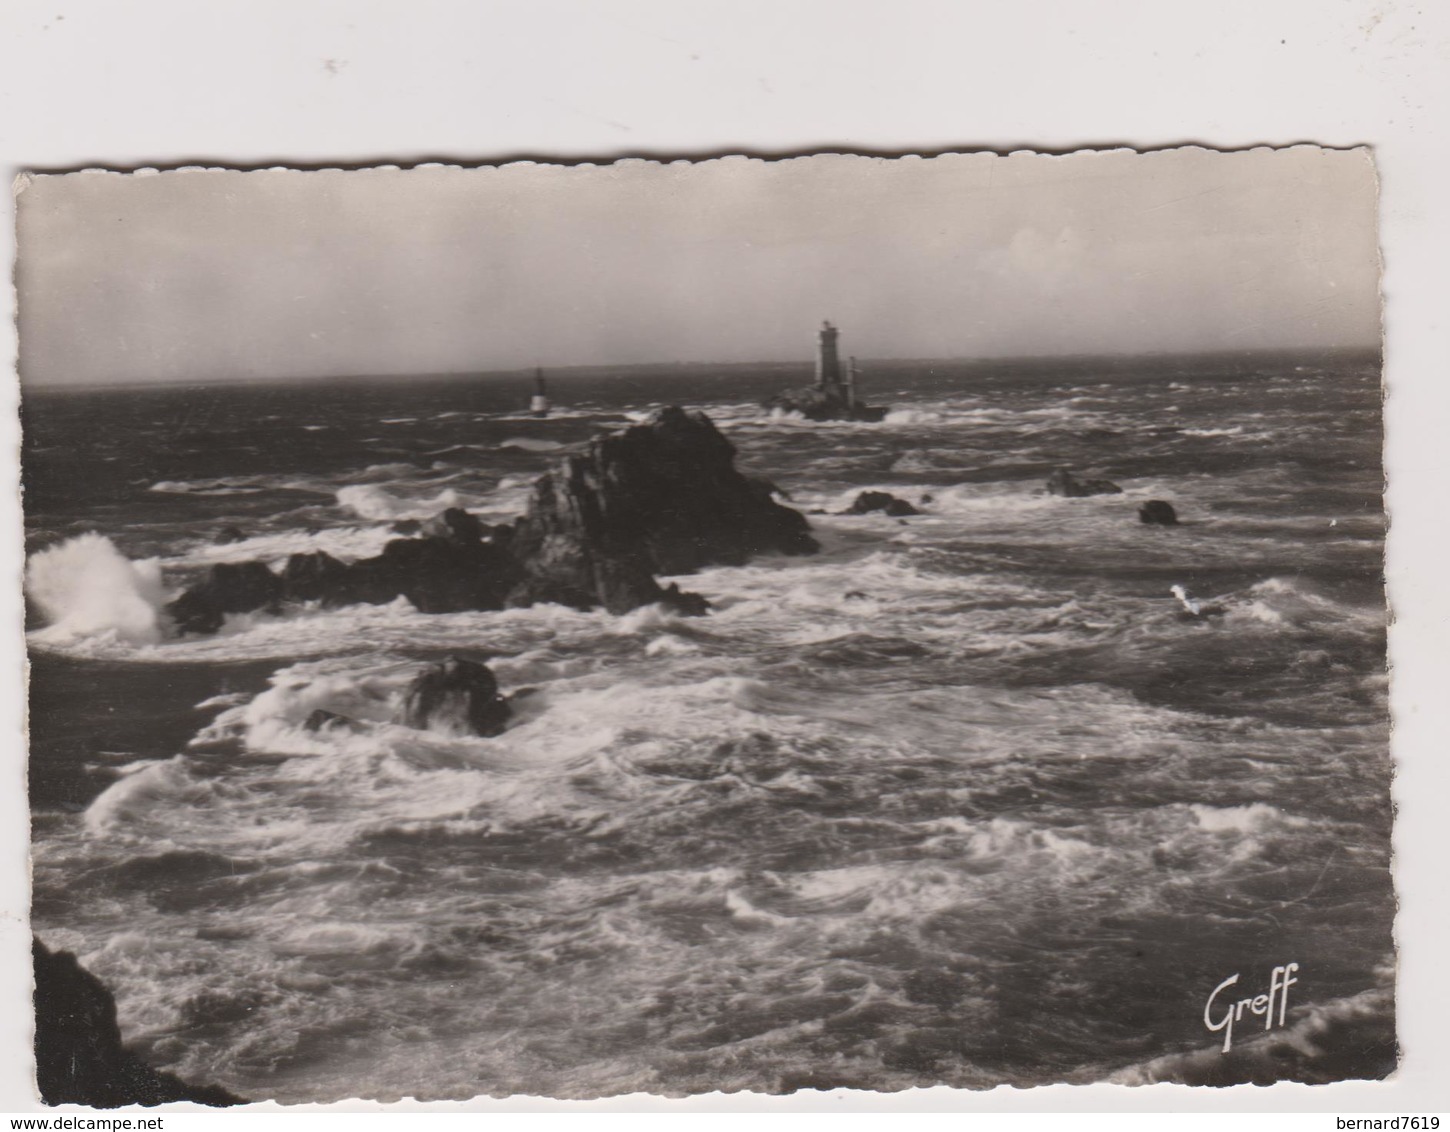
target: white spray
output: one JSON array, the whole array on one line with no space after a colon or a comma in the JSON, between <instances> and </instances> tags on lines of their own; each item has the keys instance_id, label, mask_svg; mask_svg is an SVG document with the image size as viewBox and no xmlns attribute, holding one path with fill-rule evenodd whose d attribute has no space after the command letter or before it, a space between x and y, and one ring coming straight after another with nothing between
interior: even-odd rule
<instances>
[{"instance_id":1,"label":"white spray","mask_svg":"<svg viewBox=\"0 0 1450 1132\"><path fill-rule=\"evenodd\" d=\"M35 554L27 562L25 583L27 594L51 622L44 634L64 640L109 634L130 644L150 644L162 639L161 608L166 598L159 563L154 559L132 562L122 555L109 539L92 531Z\"/></svg>"},{"instance_id":2,"label":"white spray","mask_svg":"<svg viewBox=\"0 0 1450 1132\"><path fill-rule=\"evenodd\" d=\"M1171 587L1171 592L1180 602L1188 613L1196 617L1201 615L1202 611L1201 603L1196 599L1189 597L1185 588L1181 585L1176 584Z\"/></svg>"}]
</instances>

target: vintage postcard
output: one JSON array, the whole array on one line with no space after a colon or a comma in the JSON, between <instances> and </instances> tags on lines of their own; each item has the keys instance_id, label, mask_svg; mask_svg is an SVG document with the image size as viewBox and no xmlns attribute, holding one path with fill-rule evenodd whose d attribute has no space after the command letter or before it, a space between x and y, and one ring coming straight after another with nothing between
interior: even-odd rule
<instances>
[{"instance_id":1,"label":"vintage postcard","mask_svg":"<svg viewBox=\"0 0 1450 1132\"><path fill-rule=\"evenodd\" d=\"M48 1103L556 1097L1173 1081L1198 1086L1381 1079L1396 1068L1376 177L1367 151L1296 148L1029 153L246 172L221 169L25 176L16 187L39 1086Z\"/></svg>"}]
</instances>

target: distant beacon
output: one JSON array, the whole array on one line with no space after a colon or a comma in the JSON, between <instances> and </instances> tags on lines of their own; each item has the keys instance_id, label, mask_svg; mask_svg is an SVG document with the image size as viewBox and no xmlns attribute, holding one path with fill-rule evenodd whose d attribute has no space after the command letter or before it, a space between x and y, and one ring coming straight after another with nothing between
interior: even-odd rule
<instances>
[{"instance_id":1,"label":"distant beacon","mask_svg":"<svg viewBox=\"0 0 1450 1132\"><path fill-rule=\"evenodd\" d=\"M816 388L824 392L841 393L841 371L838 350L839 330L827 320L823 323L818 335L818 345L816 361Z\"/></svg>"},{"instance_id":2,"label":"distant beacon","mask_svg":"<svg viewBox=\"0 0 1450 1132\"><path fill-rule=\"evenodd\" d=\"M531 399L530 408L532 415L538 418L546 418L549 414L549 403L545 381L542 368L536 368L535 377L535 392Z\"/></svg>"}]
</instances>

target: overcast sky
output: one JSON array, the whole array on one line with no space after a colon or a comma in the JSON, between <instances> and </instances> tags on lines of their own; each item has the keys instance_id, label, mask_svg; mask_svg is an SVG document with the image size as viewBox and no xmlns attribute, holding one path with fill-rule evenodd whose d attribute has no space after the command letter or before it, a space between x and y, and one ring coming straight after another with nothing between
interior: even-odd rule
<instances>
[{"instance_id":1,"label":"overcast sky","mask_svg":"<svg viewBox=\"0 0 1450 1132\"><path fill-rule=\"evenodd\" d=\"M894 160L831 156L769 162L736 158L692 164L302 172L91 173L35 177L19 196L20 372L38 384L491 370L540 365L809 359L823 317L841 326L843 350L863 358L991 356L1377 344L1379 313L1374 173L1367 154L1298 148L1291 151L983 155Z\"/></svg>"}]
</instances>

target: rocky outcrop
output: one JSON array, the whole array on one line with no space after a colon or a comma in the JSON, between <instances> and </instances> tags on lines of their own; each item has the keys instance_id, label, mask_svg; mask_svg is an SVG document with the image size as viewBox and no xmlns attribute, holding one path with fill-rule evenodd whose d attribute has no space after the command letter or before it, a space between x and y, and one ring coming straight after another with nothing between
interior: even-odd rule
<instances>
[{"instance_id":1,"label":"rocky outcrop","mask_svg":"<svg viewBox=\"0 0 1450 1132\"><path fill-rule=\"evenodd\" d=\"M1059 468L1050 475L1045 485L1048 494L1074 498L1106 494L1122 494L1122 489L1118 485L1105 479L1078 480L1068 469Z\"/></svg>"},{"instance_id":2,"label":"rocky outcrop","mask_svg":"<svg viewBox=\"0 0 1450 1132\"><path fill-rule=\"evenodd\" d=\"M458 657L453 657L446 661L428 666L412 682L406 691L397 722L409 727L465 735L496 736L504 730L511 713L509 706L500 695L497 680L486 665Z\"/></svg>"},{"instance_id":3,"label":"rocky outcrop","mask_svg":"<svg viewBox=\"0 0 1450 1132\"><path fill-rule=\"evenodd\" d=\"M186 1101L217 1107L247 1103L220 1087L191 1085L168 1073L157 1071L124 1047L117 1023L116 1005L111 993L68 952L52 952L38 939L33 939L35 1034L37 1081L42 1100L46 1105L75 1104L111 1109L123 1105L153 1105Z\"/></svg>"},{"instance_id":4,"label":"rocky outcrop","mask_svg":"<svg viewBox=\"0 0 1450 1132\"><path fill-rule=\"evenodd\" d=\"M180 632L213 633L220 629L227 614L262 610L275 611L283 595L282 580L262 563L253 561L240 563L220 563L212 566L203 582L189 589L165 608Z\"/></svg>"},{"instance_id":5,"label":"rocky outcrop","mask_svg":"<svg viewBox=\"0 0 1450 1132\"><path fill-rule=\"evenodd\" d=\"M507 550L477 538L433 536L389 541L379 556L354 562L323 601L330 605L365 603L383 604L404 596L419 612L432 613L503 609L506 597L521 575L518 565Z\"/></svg>"},{"instance_id":6,"label":"rocky outcrop","mask_svg":"<svg viewBox=\"0 0 1450 1132\"><path fill-rule=\"evenodd\" d=\"M848 509L841 514L860 515L875 512L882 512L889 516L896 517L914 516L922 513L911 504L888 493L879 491L866 491L859 494Z\"/></svg>"},{"instance_id":7,"label":"rocky outcrop","mask_svg":"<svg viewBox=\"0 0 1450 1132\"><path fill-rule=\"evenodd\" d=\"M390 602L401 596L426 613L500 609L549 602L620 613L657 602L688 616L707 611L705 598L657 583L656 575L689 573L709 565L739 565L760 553L809 554L818 549L803 515L775 501L779 489L767 480L747 477L734 468L735 448L704 415L673 407L660 410L647 422L593 440L582 454L570 456L535 484L526 515L515 524L489 527L467 512L454 507L421 525L418 537L391 539L377 556L346 564L321 551L290 556L280 576L258 562L220 565L168 607L180 632L215 632L227 613L276 608L281 601L318 602L329 606Z\"/></svg>"},{"instance_id":8,"label":"rocky outcrop","mask_svg":"<svg viewBox=\"0 0 1450 1132\"><path fill-rule=\"evenodd\" d=\"M1163 525L1168 526L1177 525L1178 521L1175 509L1170 503L1160 500L1149 500L1139 506L1138 511L1139 521L1145 524Z\"/></svg>"},{"instance_id":9,"label":"rocky outcrop","mask_svg":"<svg viewBox=\"0 0 1450 1132\"><path fill-rule=\"evenodd\" d=\"M774 501L772 485L743 476L734 466L735 449L705 415L670 406L622 432L595 438L582 454L570 456L536 483L526 515L516 524L508 547L525 572L525 579L509 598L510 606L550 599L573 605L600 605L616 613L655 601L698 608L702 598L659 590L654 574L686 574L711 565L740 565L761 553L810 554L818 549L803 515Z\"/></svg>"},{"instance_id":10,"label":"rocky outcrop","mask_svg":"<svg viewBox=\"0 0 1450 1132\"><path fill-rule=\"evenodd\" d=\"M787 391L774 395L763 402L764 408L785 413L798 413L807 419L817 421L847 420L851 421L876 422L883 420L888 410L884 407L850 403L832 390L813 387Z\"/></svg>"},{"instance_id":11,"label":"rocky outcrop","mask_svg":"<svg viewBox=\"0 0 1450 1132\"><path fill-rule=\"evenodd\" d=\"M323 551L292 554L286 562L282 574L283 595L285 600L302 602L323 600L340 586L349 569L345 564Z\"/></svg>"}]
</instances>

